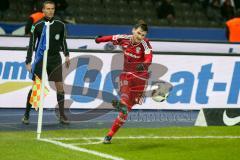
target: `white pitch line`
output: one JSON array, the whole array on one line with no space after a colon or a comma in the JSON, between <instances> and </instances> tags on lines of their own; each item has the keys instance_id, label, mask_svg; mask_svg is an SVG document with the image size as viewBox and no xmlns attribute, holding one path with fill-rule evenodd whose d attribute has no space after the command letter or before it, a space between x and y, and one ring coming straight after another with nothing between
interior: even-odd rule
<instances>
[{"instance_id":1,"label":"white pitch line","mask_svg":"<svg viewBox=\"0 0 240 160\"><path fill-rule=\"evenodd\" d=\"M240 139L240 136L151 136L153 137L140 136L134 137L136 136L131 136L127 137L116 137L116 139Z\"/></svg>"},{"instance_id":2,"label":"white pitch line","mask_svg":"<svg viewBox=\"0 0 240 160\"><path fill-rule=\"evenodd\" d=\"M96 144L100 144L104 141L97 139L99 140L94 142L92 141L93 139L84 138L82 139L88 142L82 143L69 143L72 145L76 145L74 146L79 145L91 145Z\"/></svg>"},{"instance_id":3,"label":"white pitch line","mask_svg":"<svg viewBox=\"0 0 240 160\"><path fill-rule=\"evenodd\" d=\"M120 137L115 137L112 139L240 139L240 136L234 136L229 135L225 136L136 136ZM57 140L79 140L83 139L87 140L85 139L94 140L101 140L104 138L102 137L83 137L71 138L67 138L61 137L59 138L50 138L48 139Z\"/></svg>"},{"instance_id":4,"label":"white pitch line","mask_svg":"<svg viewBox=\"0 0 240 160\"><path fill-rule=\"evenodd\" d=\"M60 137L58 138L49 138L47 139L54 140L88 140L86 139L91 140L103 140L103 137L82 137L70 138Z\"/></svg>"},{"instance_id":5,"label":"white pitch line","mask_svg":"<svg viewBox=\"0 0 240 160\"><path fill-rule=\"evenodd\" d=\"M82 152L94 155L100 157L113 160L124 160L123 158L117 157L107 154L91 150L75 146L68 144L63 143L61 142L48 139L40 139L40 141L42 141L50 143L66 148L73 150Z\"/></svg>"},{"instance_id":6,"label":"white pitch line","mask_svg":"<svg viewBox=\"0 0 240 160\"><path fill-rule=\"evenodd\" d=\"M97 141L99 142L94 142L80 143L71 143L71 145L76 145L74 146L79 145L87 145L100 144L103 142L101 141Z\"/></svg>"}]
</instances>

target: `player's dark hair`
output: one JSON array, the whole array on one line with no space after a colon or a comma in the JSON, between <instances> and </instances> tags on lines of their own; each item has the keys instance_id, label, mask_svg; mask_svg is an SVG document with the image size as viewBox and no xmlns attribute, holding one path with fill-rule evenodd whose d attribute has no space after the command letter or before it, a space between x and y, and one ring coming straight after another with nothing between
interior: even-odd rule
<instances>
[{"instance_id":1,"label":"player's dark hair","mask_svg":"<svg viewBox=\"0 0 240 160\"><path fill-rule=\"evenodd\" d=\"M51 4L55 5L55 3L53 1L47 0L43 2L42 7L43 8L44 8L46 4Z\"/></svg>"},{"instance_id":2,"label":"player's dark hair","mask_svg":"<svg viewBox=\"0 0 240 160\"><path fill-rule=\"evenodd\" d=\"M148 26L143 20L139 20L137 24L135 24L134 28L136 29L140 27L142 30L148 32Z\"/></svg>"}]
</instances>

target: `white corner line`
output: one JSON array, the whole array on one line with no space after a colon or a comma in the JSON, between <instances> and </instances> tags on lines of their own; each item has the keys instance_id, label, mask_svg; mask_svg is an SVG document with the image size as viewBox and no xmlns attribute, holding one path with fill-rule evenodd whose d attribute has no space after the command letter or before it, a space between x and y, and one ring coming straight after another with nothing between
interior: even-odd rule
<instances>
[{"instance_id":1,"label":"white corner line","mask_svg":"<svg viewBox=\"0 0 240 160\"><path fill-rule=\"evenodd\" d=\"M176 139L174 140L183 139L240 139L240 136L231 136L233 135L219 136L207 135L205 136L136 136L120 137L114 137L114 139ZM80 137L72 138L61 137L57 138L47 138L50 140L100 140L103 138L101 137Z\"/></svg>"},{"instance_id":2,"label":"white corner line","mask_svg":"<svg viewBox=\"0 0 240 160\"><path fill-rule=\"evenodd\" d=\"M207 136L137 136L121 137L116 137L116 139L177 139L175 140L182 139L240 139L240 136L209 136L205 135Z\"/></svg>"},{"instance_id":3,"label":"white corner line","mask_svg":"<svg viewBox=\"0 0 240 160\"><path fill-rule=\"evenodd\" d=\"M88 145L101 144L103 142L101 141L97 141L99 142L95 142L81 143L71 143L71 145L75 146L84 145Z\"/></svg>"},{"instance_id":4,"label":"white corner line","mask_svg":"<svg viewBox=\"0 0 240 160\"><path fill-rule=\"evenodd\" d=\"M117 157L107 154L91 150L75 146L71 145L72 144L67 144L57 141L50 139L48 139L42 138L38 140L54 144L58 146L59 146L69 149L82 152L94 155L100 157L113 160L124 160L123 158Z\"/></svg>"}]
</instances>

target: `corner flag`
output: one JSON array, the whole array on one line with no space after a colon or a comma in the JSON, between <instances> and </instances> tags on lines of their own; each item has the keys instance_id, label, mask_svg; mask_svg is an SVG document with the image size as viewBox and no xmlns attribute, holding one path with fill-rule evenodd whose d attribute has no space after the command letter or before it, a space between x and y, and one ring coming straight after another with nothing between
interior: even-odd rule
<instances>
[{"instance_id":1,"label":"corner flag","mask_svg":"<svg viewBox=\"0 0 240 160\"><path fill-rule=\"evenodd\" d=\"M32 65L32 73L34 73L34 70L37 63L43 59L43 55L45 50L46 50L46 40L47 42L46 37L46 28L47 28L45 24L44 27L42 31L41 37L38 43L37 49L35 53L35 57L34 62Z\"/></svg>"},{"instance_id":2,"label":"corner flag","mask_svg":"<svg viewBox=\"0 0 240 160\"><path fill-rule=\"evenodd\" d=\"M46 70L47 65L47 61L49 46L50 25L50 22L45 22L44 28L43 28L40 40L39 39L37 50L35 55L35 59L33 65L33 74L34 72L34 68L36 64L37 63L41 60L43 61L42 68L42 81L40 81L41 88L40 89L40 93L39 110L38 118L37 133L37 139L40 139L40 137L42 129L42 124L43 108L44 100L45 88ZM37 77L35 80L36 81Z\"/></svg>"},{"instance_id":3,"label":"corner flag","mask_svg":"<svg viewBox=\"0 0 240 160\"><path fill-rule=\"evenodd\" d=\"M35 76L35 80L32 88L32 92L29 103L36 109L34 110L38 110L39 106L40 108L41 91L41 82L40 78L36 75ZM46 87L45 86L44 93L44 97L46 97L49 92L48 88Z\"/></svg>"},{"instance_id":4,"label":"corner flag","mask_svg":"<svg viewBox=\"0 0 240 160\"><path fill-rule=\"evenodd\" d=\"M44 51L46 50L46 41L47 43L46 36L46 25L44 25L39 42L38 41L37 50L36 48L34 63L32 65L32 74L34 74L34 70L36 65L39 61L43 60ZM29 103L32 104L36 111L40 106L41 92L41 82L40 78L36 75L35 76L35 81L33 83L32 92ZM49 90L45 87L44 88L44 97L48 94Z\"/></svg>"}]
</instances>

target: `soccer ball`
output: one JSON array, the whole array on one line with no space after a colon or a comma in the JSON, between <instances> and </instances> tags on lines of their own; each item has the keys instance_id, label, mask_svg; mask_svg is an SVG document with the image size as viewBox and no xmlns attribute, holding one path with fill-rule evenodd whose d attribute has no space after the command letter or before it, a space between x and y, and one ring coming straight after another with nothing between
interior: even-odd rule
<instances>
[{"instance_id":1,"label":"soccer ball","mask_svg":"<svg viewBox=\"0 0 240 160\"><path fill-rule=\"evenodd\" d=\"M169 94L168 93L166 94L160 94L162 93L158 94L157 91L158 90L153 90L152 97L153 100L157 102L162 102L166 100Z\"/></svg>"},{"instance_id":2,"label":"soccer ball","mask_svg":"<svg viewBox=\"0 0 240 160\"><path fill-rule=\"evenodd\" d=\"M163 102L167 99L172 88L172 85L169 83L162 81L158 81L160 82L156 82L152 87L153 91L152 90L152 95L151 95L153 100L157 102Z\"/></svg>"}]
</instances>

